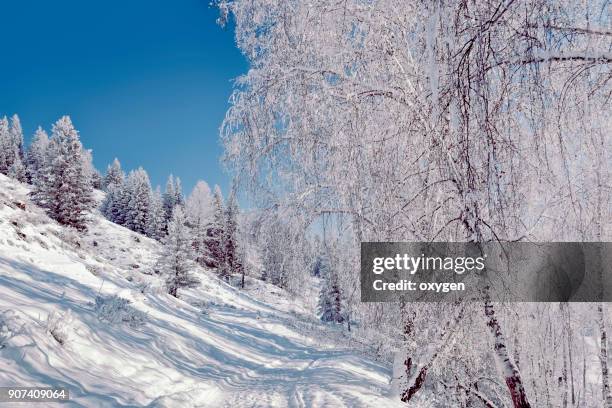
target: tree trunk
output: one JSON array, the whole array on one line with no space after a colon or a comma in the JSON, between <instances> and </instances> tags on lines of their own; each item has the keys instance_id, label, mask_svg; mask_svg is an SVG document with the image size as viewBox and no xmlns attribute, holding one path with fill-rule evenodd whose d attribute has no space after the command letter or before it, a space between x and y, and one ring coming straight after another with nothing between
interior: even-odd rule
<instances>
[{"instance_id":1,"label":"tree trunk","mask_svg":"<svg viewBox=\"0 0 612 408\"><path fill-rule=\"evenodd\" d=\"M512 360L508 352L506 345L506 340L503 334L499 323L495 315L494 309L489 297L487 296L485 302L485 314L487 318L487 325L490 330L494 340L494 346L495 354L503 373L505 382L510 393L514 408L530 408L531 406L527 398L526 392L521 379L520 372Z\"/></svg>"},{"instance_id":2,"label":"tree trunk","mask_svg":"<svg viewBox=\"0 0 612 408\"><path fill-rule=\"evenodd\" d=\"M602 374L602 400L604 408L612 408L612 396L610 393L608 361L607 340L607 334L605 320L604 305L601 301L598 305L598 316L600 336L600 359Z\"/></svg>"},{"instance_id":3,"label":"tree trunk","mask_svg":"<svg viewBox=\"0 0 612 408\"><path fill-rule=\"evenodd\" d=\"M412 377L412 374L416 368L412 359L409 355L404 362L406 378L413 378L410 385L401 393L400 398L402 402L409 402L422 387L424 385L428 372L433 366L439 356L447 346L455 333L455 327L463 318L465 305L461 305L461 308L456 316L448 320L446 324L438 337L440 346L431 356L427 362L421 367L416 375ZM404 327L404 333L407 337L414 328L409 321Z\"/></svg>"}]
</instances>

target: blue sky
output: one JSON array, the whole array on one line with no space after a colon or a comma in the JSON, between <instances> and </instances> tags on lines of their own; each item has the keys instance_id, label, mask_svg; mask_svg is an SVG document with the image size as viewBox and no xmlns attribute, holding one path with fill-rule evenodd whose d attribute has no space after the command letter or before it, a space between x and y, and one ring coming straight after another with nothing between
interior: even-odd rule
<instances>
[{"instance_id":1,"label":"blue sky","mask_svg":"<svg viewBox=\"0 0 612 408\"><path fill-rule=\"evenodd\" d=\"M3 44L0 60L0 115L20 114L27 141L39 124L49 131L52 123L63 114L70 114L85 146L93 150L95 166L103 172L116 155L126 170L142 166L150 173L152 183L164 185L168 174L172 172L183 180L185 190L190 190L197 179L204 179L210 184L220 184L225 192L230 180L223 172L219 160L222 151L218 139L218 129L227 108L233 79L247 70L247 62L235 46L232 27L221 28L215 22L219 12L209 6L209 0L184 0L176 2L157 0L112 0L102 1L64 0L20 0L3 2L0 35Z\"/></svg>"}]
</instances>

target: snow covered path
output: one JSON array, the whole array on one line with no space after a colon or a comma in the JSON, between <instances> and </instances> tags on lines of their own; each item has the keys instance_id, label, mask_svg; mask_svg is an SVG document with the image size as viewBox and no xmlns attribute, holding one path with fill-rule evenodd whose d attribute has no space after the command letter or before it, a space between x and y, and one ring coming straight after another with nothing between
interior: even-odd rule
<instances>
[{"instance_id":1,"label":"snow covered path","mask_svg":"<svg viewBox=\"0 0 612 408\"><path fill-rule=\"evenodd\" d=\"M60 386L69 388L72 402L61 406L112 407L123 406L186 407L390 407L402 405L386 397L391 369L350 350L337 346L340 333L330 330L307 314L303 303L278 295L278 302L265 303L216 279L207 271L199 271L203 284L200 288L183 292L180 300L168 296L160 287L161 279L152 272L159 249L157 243L96 217L87 235L79 236L64 230L48 219L27 200L25 187L0 176L0 334L0 384L20 386ZM97 294L108 300L115 295L128 300L131 313L144 314L144 324L131 326L126 323L104 321L94 304ZM48 316L59 317L59 325L48 323ZM251 285L264 285L252 280Z\"/></svg>"}]
</instances>

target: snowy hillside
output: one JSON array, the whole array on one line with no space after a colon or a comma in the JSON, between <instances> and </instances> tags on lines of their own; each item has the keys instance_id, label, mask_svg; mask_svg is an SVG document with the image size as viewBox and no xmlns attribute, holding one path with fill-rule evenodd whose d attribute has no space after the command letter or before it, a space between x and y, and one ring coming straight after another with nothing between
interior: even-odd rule
<instances>
[{"instance_id":1,"label":"snowy hillside","mask_svg":"<svg viewBox=\"0 0 612 408\"><path fill-rule=\"evenodd\" d=\"M181 300L169 296L161 288L162 279L153 272L159 247L156 242L95 216L87 233L81 235L59 226L28 200L26 186L0 175L0 349L0 384L22 386L60 386L70 388L72 406L246 407L291 406L317 407L360 406L385 407L397 404L384 396L388 390L389 369L348 350L334 347L334 340L325 340L329 329L316 322L309 307L299 302L291 302L276 288L275 304L266 304L223 283L206 271L199 271L203 286L182 293ZM264 284L248 281L256 294L266 292Z\"/></svg>"}]
</instances>

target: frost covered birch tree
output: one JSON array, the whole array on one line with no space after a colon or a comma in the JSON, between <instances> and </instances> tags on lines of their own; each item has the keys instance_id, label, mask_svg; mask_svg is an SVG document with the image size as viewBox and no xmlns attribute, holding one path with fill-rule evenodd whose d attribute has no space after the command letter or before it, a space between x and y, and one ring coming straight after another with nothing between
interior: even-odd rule
<instances>
[{"instance_id":1,"label":"frost covered birch tree","mask_svg":"<svg viewBox=\"0 0 612 408\"><path fill-rule=\"evenodd\" d=\"M347 242L374 241L569 241L610 240L610 225L601 225L601 220L610 219L610 95L611 63L610 5L604 1L578 3L567 1L404 2L384 0L366 3L358 1L289 2L270 0L218 1L223 18L235 19L237 44L250 61L250 71L238 79L222 129L225 159L262 209L283 214L285 223L306 226L319 225L325 217ZM398 396L411 404L433 388L469 390L470 398L480 403L528 407L551 391L550 385L530 374L529 356L513 355L509 329L517 320L504 306L485 301L477 308L467 308L461 313L441 313L441 306L425 304L411 306L355 304L355 313L363 329L385 334L402 354L395 359L402 368ZM460 353L461 364L477 363L480 370L465 370L463 379L433 368L457 360L449 351ZM456 335L483 345L481 354L451 347ZM568 352L541 356L551 367L560 367ZM516 337L518 350L530 349L530 336ZM424 336L432 343L419 349L406 346ZM500 379L486 386L481 383L495 371ZM403 322L401 331L395 323L399 315ZM607 388L604 376L598 387Z\"/></svg>"}]
</instances>

